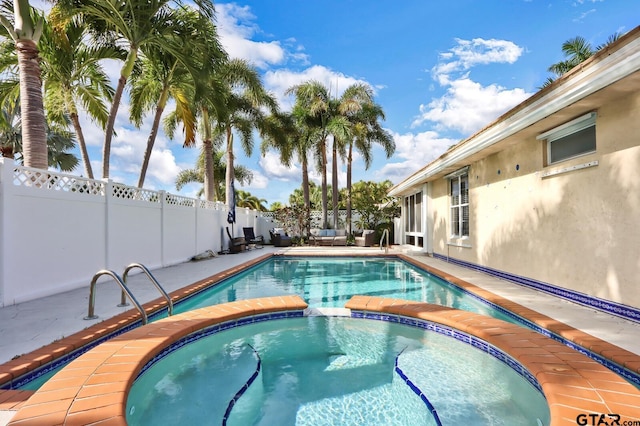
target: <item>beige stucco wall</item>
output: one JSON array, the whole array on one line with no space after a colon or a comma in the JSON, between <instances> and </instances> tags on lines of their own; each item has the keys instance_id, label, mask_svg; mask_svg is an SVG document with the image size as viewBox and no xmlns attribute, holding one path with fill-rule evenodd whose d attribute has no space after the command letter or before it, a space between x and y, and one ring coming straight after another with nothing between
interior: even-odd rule
<instances>
[{"instance_id":1,"label":"beige stucco wall","mask_svg":"<svg viewBox=\"0 0 640 426\"><path fill-rule=\"evenodd\" d=\"M596 124L597 152L548 167L543 167L544 142L529 138L469 166L470 197L470 237L466 240L450 241L448 219L448 180L440 179L430 183L430 198L434 228L433 252L546 282L640 308L640 94L635 94L599 108ZM541 178L543 172L586 163L594 160L600 162L597 166Z\"/></svg>"}]
</instances>

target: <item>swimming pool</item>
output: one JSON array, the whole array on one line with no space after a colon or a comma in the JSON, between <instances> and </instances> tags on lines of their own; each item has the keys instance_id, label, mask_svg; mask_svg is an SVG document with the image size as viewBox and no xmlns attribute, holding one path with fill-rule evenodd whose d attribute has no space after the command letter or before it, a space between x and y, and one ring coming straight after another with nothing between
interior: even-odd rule
<instances>
[{"instance_id":1,"label":"swimming pool","mask_svg":"<svg viewBox=\"0 0 640 426\"><path fill-rule=\"evenodd\" d=\"M440 278L398 259L370 257L288 257L276 256L242 271L174 305L174 313L180 313L203 307L244 299L295 294L304 299L311 308L328 307L342 307L355 294L389 297L433 303L490 316L520 325L521 322ZM89 348L85 349L46 366L16 381L13 389L36 390L72 359ZM166 316L166 311L162 310L148 317L152 321Z\"/></svg>"},{"instance_id":2,"label":"swimming pool","mask_svg":"<svg viewBox=\"0 0 640 426\"><path fill-rule=\"evenodd\" d=\"M526 325L546 336L559 340L577 350L590 356L638 386L638 375L610 362L598 354L592 353L552 334L543 328L509 313L501 308L494 308L489 304L438 277L397 258L361 257L290 257L276 256L236 273L176 304L174 312L184 312L204 306L251 298L289 294L299 295L312 307L341 307L353 294L360 294L429 302L491 316L519 325ZM36 390L66 364L100 342L89 345L0 386L4 389ZM165 310L150 316L151 321L167 316ZM139 325L135 323L128 326L128 330ZM114 337L110 335L102 340Z\"/></svg>"},{"instance_id":3,"label":"swimming pool","mask_svg":"<svg viewBox=\"0 0 640 426\"><path fill-rule=\"evenodd\" d=\"M274 320L241 326L204 336L160 357L137 378L132 387L127 403L127 423L131 425L170 424L221 424L262 425L285 424L308 425L370 425L389 424L408 425L469 424L514 425L549 424L549 409L544 397L537 388L507 365L487 353L454 338L420 328L374 320L339 317L305 317Z\"/></svg>"},{"instance_id":4,"label":"swimming pool","mask_svg":"<svg viewBox=\"0 0 640 426\"><path fill-rule=\"evenodd\" d=\"M305 257L274 257L234 276L182 302L174 308L176 312L184 312L206 306L251 298L294 294L303 298L310 308L342 307L354 295L369 295L427 302L487 315L513 323L523 324L510 316L438 277L401 260L384 258Z\"/></svg>"}]
</instances>

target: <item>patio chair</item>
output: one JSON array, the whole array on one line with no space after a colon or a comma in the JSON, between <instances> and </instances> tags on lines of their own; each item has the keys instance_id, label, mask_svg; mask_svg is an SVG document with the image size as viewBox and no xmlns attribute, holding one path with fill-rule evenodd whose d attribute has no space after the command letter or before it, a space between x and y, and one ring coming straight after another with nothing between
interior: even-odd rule
<instances>
[{"instance_id":1,"label":"patio chair","mask_svg":"<svg viewBox=\"0 0 640 426\"><path fill-rule=\"evenodd\" d=\"M245 240L247 244L251 245L255 248L263 248L262 246L264 243L264 239L262 235L256 237L254 231L253 227L243 227L243 231ZM260 246L257 245L260 244Z\"/></svg>"},{"instance_id":2,"label":"patio chair","mask_svg":"<svg viewBox=\"0 0 640 426\"><path fill-rule=\"evenodd\" d=\"M373 230L364 230L362 234L362 236L356 236L355 239L355 244L356 246L365 247L371 247L375 242L375 231Z\"/></svg>"},{"instance_id":3,"label":"patio chair","mask_svg":"<svg viewBox=\"0 0 640 426\"><path fill-rule=\"evenodd\" d=\"M292 245L292 241L291 237L286 234L283 229L279 228L275 228L269 231L272 244L276 247L287 247Z\"/></svg>"},{"instance_id":4,"label":"patio chair","mask_svg":"<svg viewBox=\"0 0 640 426\"><path fill-rule=\"evenodd\" d=\"M244 237L233 237L230 232L228 227L226 227L226 231L229 238L229 252L233 254L238 253L245 250L247 244Z\"/></svg>"}]
</instances>

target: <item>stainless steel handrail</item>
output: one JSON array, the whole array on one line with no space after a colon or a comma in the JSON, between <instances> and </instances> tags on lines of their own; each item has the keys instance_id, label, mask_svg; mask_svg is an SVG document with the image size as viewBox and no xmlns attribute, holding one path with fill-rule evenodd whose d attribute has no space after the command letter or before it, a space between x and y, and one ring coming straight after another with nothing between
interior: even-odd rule
<instances>
[{"instance_id":1,"label":"stainless steel handrail","mask_svg":"<svg viewBox=\"0 0 640 426\"><path fill-rule=\"evenodd\" d=\"M94 276L90 284L90 290L88 314L84 319L87 320L91 320L99 317L94 313L95 309L95 301L97 279L103 275L109 275L120 285L122 292L128 296L131 301L141 314L143 324L148 324L148 319L146 313L140 304L117 274L110 270L99 270Z\"/></svg>"},{"instance_id":2,"label":"stainless steel handrail","mask_svg":"<svg viewBox=\"0 0 640 426\"><path fill-rule=\"evenodd\" d=\"M126 267L123 273L123 280L126 285L128 273L135 268L140 268L147 276L167 301L168 305L168 314L170 317L173 313L173 304L171 298L147 268L143 264L137 263L132 263ZM121 294L121 303L126 303L125 294L124 289Z\"/></svg>"},{"instance_id":3,"label":"stainless steel handrail","mask_svg":"<svg viewBox=\"0 0 640 426\"><path fill-rule=\"evenodd\" d=\"M389 231L388 229L384 229L381 237L379 245L380 245L380 250L382 250L383 246L383 239L384 241L386 236L386 239L385 254L388 253L389 245Z\"/></svg>"}]
</instances>

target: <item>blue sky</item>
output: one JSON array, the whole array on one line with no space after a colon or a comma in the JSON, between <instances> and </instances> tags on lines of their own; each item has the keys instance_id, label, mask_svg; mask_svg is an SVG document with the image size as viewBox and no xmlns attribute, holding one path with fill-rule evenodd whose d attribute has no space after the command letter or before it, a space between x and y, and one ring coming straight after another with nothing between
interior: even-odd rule
<instances>
[{"instance_id":1,"label":"blue sky","mask_svg":"<svg viewBox=\"0 0 640 426\"><path fill-rule=\"evenodd\" d=\"M366 82L374 88L377 102L383 107L387 118L382 125L394 136L397 152L388 160L381 149L375 148L373 166L367 171L358 157L354 163L354 180L390 180L397 183L444 152L448 147L469 136L536 92L548 76L547 66L563 59L561 44L580 34L596 47L616 32L625 33L639 24L640 13L635 0L458 0L440 1L410 0L387 2L372 0L282 0L274 1L257 0L232 3L216 3L218 31L230 56L248 59L261 71L266 88L276 95L286 110L293 100L284 96L285 89L314 78L339 92L354 82ZM252 184L242 188L270 203L277 201L287 203L289 194L302 182L298 163L287 169L279 162L275 153L260 157L260 140L256 138L254 154L248 158L236 143L236 161L252 170L255 176ZM111 179L135 186L152 118L150 113L141 129L134 129L128 121L128 98L124 98L116 125L117 135L112 145ZM175 193L175 177L180 170L193 167L199 149L183 149L181 139L169 140L162 132L156 141L145 186ZM94 174L100 175L103 133L85 120L85 124ZM122 64L108 63L105 69L115 79ZM179 194L195 197L199 185L188 185ZM342 188L346 181L346 166L339 162L339 179ZM310 177L319 184L320 176L314 169Z\"/></svg>"}]
</instances>

